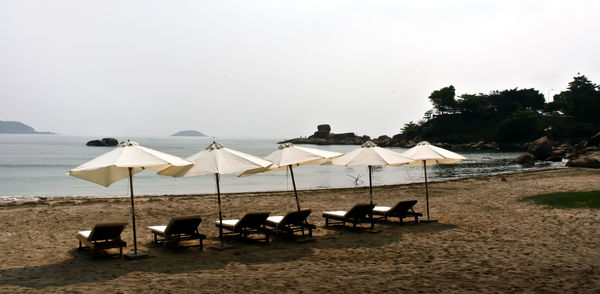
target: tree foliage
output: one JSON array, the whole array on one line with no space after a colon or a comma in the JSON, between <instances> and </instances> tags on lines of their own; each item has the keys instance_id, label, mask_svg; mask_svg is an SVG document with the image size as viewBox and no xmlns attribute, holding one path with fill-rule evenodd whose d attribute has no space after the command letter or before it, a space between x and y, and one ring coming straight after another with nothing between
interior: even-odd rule
<instances>
[{"instance_id":1,"label":"tree foliage","mask_svg":"<svg viewBox=\"0 0 600 294\"><path fill-rule=\"evenodd\" d=\"M433 91L429 98L435 109L437 109L441 114L446 113L455 109L457 105L455 98L455 90L454 86L450 85L439 90Z\"/></svg>"},{"instance_id":2,"label":"tree foliage","mask_svg":"<svg viewBox=\"0 0 600 294\"><path fill-rule=\"evenodd\" d=\"M600 110L600 94L598 85L593 83L584 75L575 76L573 81L569 83L568 89L555 96L554 99L556 104L555 106L566 114L572 116L578 120L588 122L600 123L600 115L598 115L598 110Z\"/></svg>"},{"instance_id":3,"label":"tree foliage","mask_svg":"<svg viewBox=\"0 0 600 294\"><path fill-rule=\"evenodd\" d=\"M502 142L517 142L526 140L526 141L534 139L541 136L543 134L543 130L540 126L538 114L530 110L520 110L513 113L499 124L496 131L496 140Z\"/></svg>"},{"instance_id":4,"label":"tree foliage","mask_svg":"<svg viewBox=\"0 0 600 294\"><path fill-rule=\"evenodd\" d=\"M600 128L600 117L597 113L600 109L600 88L583 75L578 75L569 84L566 90L554 96L554 102L545 104L545 97L541 92L532 88L522 89L517 88L499 91L492 91L487 94L461 94L456 100L456 91L453 85L433 91L428 98L434 107L434 111L427 111L422 122L416 123L412 122L405 125L403 129L402 137L407 139L418 138L429 140L459 143L464 142L473 142L482 140L504 142L516 142L534 139L544 134L566 137L582 137L594 135ZM568 115L550 114L543 115L542 111L555 111L557 109Z\"/></svg>"}]
</instances>

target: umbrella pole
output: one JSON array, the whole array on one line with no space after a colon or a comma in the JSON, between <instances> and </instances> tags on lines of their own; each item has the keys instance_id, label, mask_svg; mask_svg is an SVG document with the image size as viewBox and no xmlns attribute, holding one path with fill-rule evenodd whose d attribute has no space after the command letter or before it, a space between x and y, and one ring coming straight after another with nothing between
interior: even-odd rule
<instances>
[{"instance_id":1,"label":"umbrella pole","mask_svg":"<svg viewBox=\"0 0 600 294\"><path fill-rule=\"evenodd\" d=\"M224 247L224 241L222 223L222 215L221 204L220 191L219 174L217 173L215 173L216 179L217 191L218 199L219 219L220 224L219 229L219 236L221 244L221 247Z\"/></svg>"},{"instance_id":2,"label":"umbrella pole","mask_svg":"<svg viewBox=\"0 0 600 294\"><path fill-rule=\"evenodd\" d=\"M370 194L370 205L373 206L373 201L372 182L372 167L370 164L368 167L369 174ZM369 213L369 215L371 226L371 230L375 229L374 228L373 212L372 208Z\"/></svg>"},{"instance_id":3,"label":"umbrella pole","mask_svg":"<svg viewBox=\"0 0 600 294\"><path fill-rule=\"evenodd\" d=\"M290 172L292 180L295 196L297 204L297 208L299 212L300 210L300 208L298 195L294 177L292 165L288 165Z\"/></svg>"},{"instance_id":4,"label":"umbrella pole","mask_svg":"<svg viewBox=\"0 0 600 294\"><path fill-rule=\"evenodd\" d=\"M430 221L429 210L428 194L428 190L427 173L426 166L426 162L425 160L423 161L424 173L425 181L426 195L427 213L428 221Z\"/></svg>"},{"instance_id":5,"label":"umbrella pole","mask_svg":"<svg viewBox=\"0 0 600 294\"><path fill-rule=\"evenodd\" d=\"M137 255L137 249L136 230L135 214L134 203L133 185L132 174L132 168L130 167L127 169L129 170L130 190L131 205L132 213L133 234L134 244L134 254Z\"/></svg>"}]
</instances>

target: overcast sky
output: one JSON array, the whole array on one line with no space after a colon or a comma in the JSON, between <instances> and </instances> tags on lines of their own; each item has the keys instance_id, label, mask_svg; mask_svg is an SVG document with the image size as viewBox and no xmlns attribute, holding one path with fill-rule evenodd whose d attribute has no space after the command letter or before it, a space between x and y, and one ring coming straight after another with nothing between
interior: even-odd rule
<instances>
[{"instance_id":1,"label":"overcast sky","mask_svg":"<svg viewBox=\"0 0 600 294\"><path fill-rule=\"evenodd\" d=\"M216 137L288 138L312 134L317 124L330 123L334 132L351 132L373 136L398 134L405 123L419 120L431 106L427 97L433 91L452 84L459 94L478 93L515 88L534 88L546 95L561 92L578 72L600 84L600 1L526 1L447 1L372 1L284 0L262 1L122 1L1 0L0 8L0 119L21 121L40 131L50 131L62 134L104 136L166 136L183 129L194 129Z\"/></svg>"}]
</instances>

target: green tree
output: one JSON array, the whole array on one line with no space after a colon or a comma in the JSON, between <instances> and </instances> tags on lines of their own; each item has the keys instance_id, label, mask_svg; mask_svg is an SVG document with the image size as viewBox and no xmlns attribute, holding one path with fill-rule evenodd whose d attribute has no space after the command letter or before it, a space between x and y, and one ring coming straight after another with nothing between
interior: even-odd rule
<instances>
[{"instance_id":1,"label":"green tree","mask_svg":"<svg viewBox=\"0 0 600 294\"><path fill-rule=\"evenodd\" d=\"M540 116L535 112L531 110L520 110L513 113L499 124L496 130L495 140L502 142L511 142L526 141L537 138L543 134L543 130L540 124Z\"/></svg>"},{"instance_id":2,"label":"green tree","mask_svg":"<svg viewBox=\"0 0 600 294\"><path fill-rule=\"evenodd\" d=\"M573 140L585 138L597 133L600 128L600 88L583 75L577 75L570 84L566 90L554 96L554 102L545 104L545 96L536 89L520 89L516 88L499 91L492 91L487 94L463 94L455 99L455 89L452 85L432 92L428 98L434 106L433 110L426 113L423 121L407 123L402 130L404 137L414 138L419 137L426 140L458 143L479 141L480 140L504 142L526 142L537 138L543 134L547 134L558 140L563 139ZM563 111L568 116L544 116L540 114L540 110L548 111L559 110Z\"/></svg>"},{"instance_id":3,"label":"green tree","mask_svg":"<svg viewBox=\"0 0 600 294\"><path fill-rule=\"evenodd\" d=\"M567 114L579 121L600 123L600 116L597 114L600 109L600 94L598 85L593 83L584 75L575 76L573 81L569 83L568 89L553 97L557 107Z\"/></svg>"},{"instance_id":4,"label":"green tree","mask_svg":"<svg viewBox=\"0 0 600 294\"><path fill-rule=\"evenodd\" d=\"M475 95L471 94L464 94L458 97L461 99L457 101L458 107L462 112L471 113L484 113L490 104L489 100L489 96L484 94Z\"/></svg>"},{"instance_id":5,"label":"green tree","mask_svg":"<svg viewBox=\"0 0 600 294\"><path fill-rule=\"evenodd\" d=\"M402 133L405 139L413 139L419 136L422 131L422 126L418 124L411 121L411 122L405 124L403 128L402 129Z\"/></svg>"},{"instance_id":6,"label":"green tree","mask_svg":"<svg viewBox=\"0 0 600 294\"><path fill-rule=\"evenodd\" d=\"M517 110L523 110L527 109L536 111L544 108L545 99L542 93L534 89L520 89L515 88L515 89L500 91L495 91L490 94L490 101L498 111L505 114L509 114L514 112Z\"/></svg>"},{"instance_id":7,"label":"green tree","mask_svg":"<svg viewBox=\"0 0 600 294\"><path fill-rule=\"evenodd\" d=\"M437 109L441 114L447 113L456 109L457 103L455 99L455 90L454 86L450 85L450 86L432 92L429 98L435 109Z\"/></svg>"}]
</instances>

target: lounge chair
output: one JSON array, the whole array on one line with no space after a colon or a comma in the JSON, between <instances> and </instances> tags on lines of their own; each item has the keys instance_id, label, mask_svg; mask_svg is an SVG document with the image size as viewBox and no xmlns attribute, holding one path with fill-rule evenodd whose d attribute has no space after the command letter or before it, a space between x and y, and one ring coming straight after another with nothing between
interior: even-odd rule
<instances>
[{"instance_id":1,"label":"lounge chair","mask_svg":"<svg viewBox=\"0 0 600 294\"><path fill-rule=\"evenodd\" d=\"M270 213L248 213L240 219L231 219L222 221L222 226L223 230L229 232L223 232L223 236L240 236L247 239L249 235L254 234L264 234L264 241L269 244L269 230L266 228L265 223ZM220 227L220 223L217 219L215 222L216 227Z\"/></svg>"},{"instance_id":2,"label":"lounge chair","mask_svg":"<svg viewBox=\"0 0 600 294\"><path fill-rule=\"evenodd\" d=\"M411 200L409 201L401 201L397 203L394 207L380 206L375 206L373 210L373 214L379 216L379 219L384 218L382 219L386 219L389 217L398 217L402 225L403 223L403 218L414 217L414 223L417 224L418 222L418 218L423 214L414 211L413 207L417 202L417 200Z\"/></svg>"},{"instance_id":3,"label":"lounge chair","mask_svg":"<svg viewBox=\"0 0 600 294\"><path fill-rule=\"evenodd\" d=\"M202 251L203 247L203 241L207 237L203 234L199 234L198 227L202 221L201 217L197 215L188 215L186 216L180 216L172 218L166 226L150 226L148 227L154 236L154 243L157 244L161 243L167 246L172 246L176 252L179 247L186 247L199 246ZM181 241L188 241L191 240L198 240L200 244L196 245L179 246Z\"/></svg>"},{"instance_id":4,"label":"lounge chair","mask_svg":"<svg viewBox=\"0 0 600 294\"><path fill-rule=\"evenodd\" d=\"M111 223L97 223L91 230L79 231L76 236L79 241L79 249L89 248L93 258L96 251L114 248L119 248L119 256L122 257L122 248L126 246L126 242L121 239L121 233L127 225L127 223Z\"/></svg>"},{"instance_id":5,"label":"lounge chair","mask_svg":"<svg viewBox=\"0 0 600 294\"><path fill-rule=\"evenodd\" d=\"M339 221L331 224L340 224L344 225L348 222L352 224L355 229L357 224L362 223L369 222L369 213L373 210L374 205L368 204L358 204L347 211L328 211L324 212L322 216L326 219L326 227L328 227L331 220Z\"/></svg>"},{"instance_id":6,"label":"lounge chair","mask_svg":"<svg viewBox=\"0 0 600 294\"><path fill-rule=\"evenodd\" d=\"M266 222L266 226L272 228L273 232L277 235L283 234L288 237L293 238L295 237L294 233L300 232L303 237L305 234L305 230L308 230L308 236L312 238L312 230L317 228L316 226L307 222L307 218L311 213L311 209L306 210L296 211L288 213L284 216L271 216L267 218Z\"/></svg>"}]
</instances>

